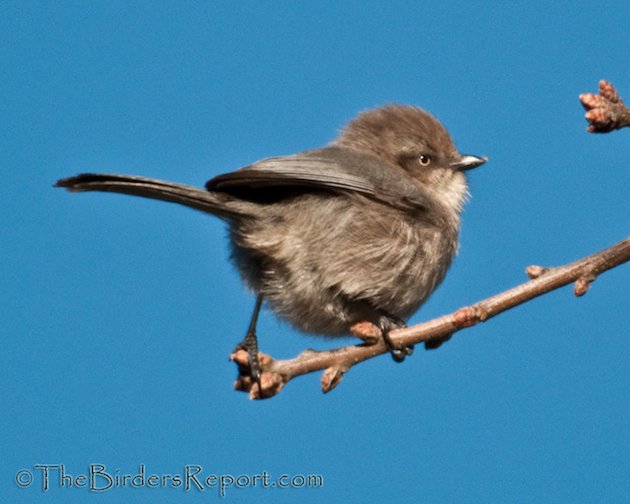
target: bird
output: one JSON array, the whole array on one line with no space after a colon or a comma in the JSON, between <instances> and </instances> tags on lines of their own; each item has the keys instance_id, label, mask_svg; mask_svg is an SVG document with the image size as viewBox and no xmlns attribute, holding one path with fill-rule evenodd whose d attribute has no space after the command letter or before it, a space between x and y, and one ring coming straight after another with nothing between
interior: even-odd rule
<instances>
[{"instance_id":1,"label":"bird","mask_svg":"<svg viewBox=\"0 0 630 504\"><path fill-rule=\"evenodd\" d=\"M401 363L414 347L396 348L388 332L405 324L441 283L458 250L461 213L468 196L466 172L485 163L488 158L459 153L447 129L431 114L413 105L389 104L358 113L327 146L294 154L268 158L210 179L203 188L138 176L86 173L58 180L55 186L74 192L103 191L139 196L177 203L217 216L228 224L231 256L244 282L257 296L246 337L236 347L247 350L251 377L260 384L261 367L258 358L257 320L263 301L276 314L304 333L329 337L361 335L357 328L366 322L378 328L394 360ZM427 349L436 348L445 340L424 342Z\"/></svg>"}]
</instances>

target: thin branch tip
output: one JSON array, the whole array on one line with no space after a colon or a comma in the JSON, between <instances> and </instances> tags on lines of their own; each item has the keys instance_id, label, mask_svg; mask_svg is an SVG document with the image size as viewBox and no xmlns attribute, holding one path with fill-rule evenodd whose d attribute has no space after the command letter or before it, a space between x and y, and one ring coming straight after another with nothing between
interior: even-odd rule
<instances>
[{"instance_id":1,"label":"thin branch tip","mask_svg":"<svg viewBox=\"0 0 630 504\"><path fill-rule=\"evenodd\" d=\"M587 93L583 93L579 95L579 99L586 111L585 117L589 124L586 130L592 133L604 133L630 126L630 109L626 106L613 85L609 81L601 80L599 83L599 94Z\"/></svg>"}]
</instances>

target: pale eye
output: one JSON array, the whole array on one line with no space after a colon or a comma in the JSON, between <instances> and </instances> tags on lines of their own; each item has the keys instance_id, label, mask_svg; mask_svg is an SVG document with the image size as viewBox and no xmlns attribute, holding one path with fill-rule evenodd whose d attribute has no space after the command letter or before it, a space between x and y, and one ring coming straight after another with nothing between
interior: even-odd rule
<instances>
[{"instance_id":1,"label":"pale eye","mask_svg":"<svg viewBox=\"0 0 630 504\"><path fill-rule=\"evenodd\" d=\"M431 162L431 157L427 155L420 155L418 159L418 162L423 166L428 166Z\"/></svg>"}]
</instances>

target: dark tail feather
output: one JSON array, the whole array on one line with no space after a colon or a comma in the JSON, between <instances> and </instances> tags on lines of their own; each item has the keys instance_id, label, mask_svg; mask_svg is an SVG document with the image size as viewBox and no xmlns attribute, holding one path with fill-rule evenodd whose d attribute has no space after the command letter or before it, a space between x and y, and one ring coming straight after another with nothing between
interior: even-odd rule
<instances>
[{"instance_id":1,"label":"dark tail feather","mask_svg":"<svg viewBox=\"0 0 630 504\"><path fill-rule=\"evenodd\" d=\"M177 203L222 217L227 217L239 215L247 215L252 213L251 203L239 200L227 194L220 192L211 192L191 186L135 176L104 174L91 174L87 173L59 180L53 187L62 187L74 192L96 191L128 194Z\"/></svg>"}]
</instances>

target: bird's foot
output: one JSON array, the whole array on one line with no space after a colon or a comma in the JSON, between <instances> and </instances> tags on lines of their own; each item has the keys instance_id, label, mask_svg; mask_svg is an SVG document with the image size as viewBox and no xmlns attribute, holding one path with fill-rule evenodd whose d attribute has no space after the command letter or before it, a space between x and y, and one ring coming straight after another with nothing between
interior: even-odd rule
<instances>
[{"instance_id":1,"label":"bird's foot","mask_svg":"<svg viewBox=\"0 0 630 504\"><path fill-rule=\"evenodd\" d=\"M238 375L234 387L236 390L249 393L250 399L258 400L272 397L280 392L287 381L285 377L272 369L274 360L269 354L258 353L259 373L258 375L259 379L255 380L252 375L249 352L239 344L230 356L230 360L236 364L238 369Z\"/></svg>"},{"instance_id":2,"label":"bird's foot","mask_svg":"<svg viewBox=\"0 0 630 504\"><path fill-rule=\"evenodd\" d=\"M260 389L260 383L262 368L259 359L258 345L256 333L249 330L243 341L238 344L233 351L233 355L240 350L246 350L248 357L248 370L244 369L240 369L240 374L245 374L250 376L252 381L258 384Z\"/></svg>"},{"instance_id":3,"label":"bird's foot","mask_svg":"<svg viewBox=\"0 0 630 504\"><path fill-rule=\"evenodd\" d=\"M414 349L413 345L406 346L399 348L394 345L389 335L390 332L395 329L406 327L405 322L399 318L388 315L382 315L379 319L379 325L382 337L394 361L398 363L403 362L407 356L412 355Z\"/></svg>"}]
</instances>

